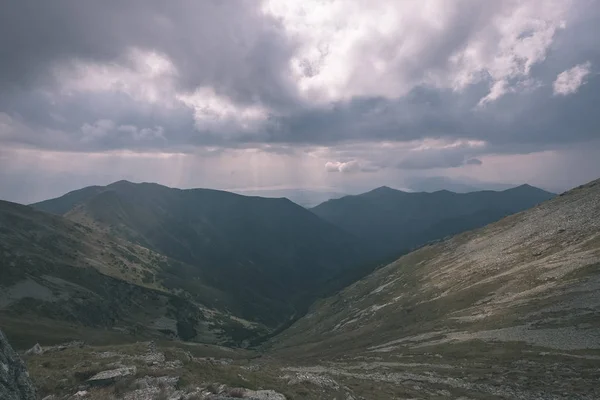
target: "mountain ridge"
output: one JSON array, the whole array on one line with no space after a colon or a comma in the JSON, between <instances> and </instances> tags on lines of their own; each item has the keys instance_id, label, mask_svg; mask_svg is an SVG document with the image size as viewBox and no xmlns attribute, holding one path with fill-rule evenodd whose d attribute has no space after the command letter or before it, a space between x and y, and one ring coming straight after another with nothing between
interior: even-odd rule
<instances>
[{"instance_id":1,"label":"mountain ridge","mask_svg":"<svg viewBox=\"0 0 600 400\"><path fill-rule=\"evenodd\" d=\"M555 194L525 184L517 187L501 191L488 190L468 193L457 193L445 190L433 192L407 192L383 186L362 194L333 199L311 209L318 216L361 238L365 242L372 246L377 246L382 257L402 251L409 251L433 240L438 240L448 235L483 226L502 217L528 208L555 196ZM446 226L436 234L435 226Z\"/></svg>"},{"instance_id":2,"label":"mountain ridge","mask_svg":"<svg viewBox=\"0 0 600 400\"><path fill-rule=\"evenodd\" d=\"M0 323L21 348L37 342L41 331L45 345L61 338L89 338L95 345L125 338L112 328L125 329L135 344L74 347L63 352L28 358L36 382L41 382L45 394L73 393L78 377L53 358L87 360L106 369L115 362L136 363L141 375L157 373L188 379L199 376L236 386L258 385L286 393L286 398L456 398L592 400L600 396L597 385L600 341L600 179L483 227L427 244L354 280L342 289L322 293L301 318L273 329L252 321L240 321L225 304L236 303L227 290L217 302L206 293L214 284L205 276L196 277L206 284L204 303L199 301L193 276L164 274L196 268L116 235L112 230L141 220L129 209L133 203L143 215L150 205L170 217L174 199L137 193L144 201L112 189L73 211L73 218L108 209L107 221L92 218L84 224L19 205L0 205L0 264L0 282L18 283L0 292ZM158 336L143 334L150 331L171 338L231 345L251 344L257 336L268 340L250 350L215 348L180 341L139 343ZM82 328L52 325L47 317L79 316L92 319ZM235 196L205 204L211 215L237 201ZM255 198L244 206L243 215L254 209L248 204L258 202L271 209L288 201L265 202ZM134 285L97 272L104 267L106 272L136 281ZM154 278L143 281L144 273L131 273L136 268L155 272ZM166 361L150 365L144 360L150 354ZM12 279L10 273L27 273L35 279ZM276 226L282 217L275 211L268 220ZM65 387L53 383L65 377L74 383ZM244 227L244 220L233 214L233 226ZM23 299L23 293L33 287L37 297ZM65 295L85 301L81 309ZM60 274L54 269L59 261L67 264ZM197 201L174 204L198 208ZM39 296L54 296L53 301L42 302ZM48 240L58 234L66 236L65 240ZM164 257L165 265L153 261L153 257ZM205 358L216 352L222 359ZM181 279L173 284L167 284L168 279ZM455 228L461 217L449 224ZM13 301L7 313L6 300ZM116 357L103 360L105 353ZM444 223L432 229L444 230ZM166 191L177 198L181 193ZM27 317L37 310L36 319ZM118 262L106 263L115 256Z\"/></svg>"},{"instance_id":3,"label":"mountain ridge","mask_svg":"<svg viewBox=\"0 0 600 400\"><path fill-rule=\"evenodd\" d=\"M46 211L62 211L65 218L99 233L131 243L162 255L173 261L158 272L169 277L163 281L171 291L182 287L194 300L196 291L205 291L208 286L225 298L226 310L236 316L272 329L303 313L305 309L321 291L319 286L346 270L368 261L370 252L359 240L286 198L263 198L210 189L175 189L152 183L133 183L126 181L118 181L104 187L84 188L61 197L32 205ZM207 301L202 295L198 300Z\"/></svg>"},{"instance_id":4,"label":"mountain ridge","mask_svg":"<svg viewBox=\"0 0 600 400\"><path fill-rule=\"evenodd\" d=\"M465 232L409 253L333 295L314 304L306 315L269 342L268 351L276 358L297 360L299 366L289 369L298 374L313 374L323 380L330 379L346 382L371 382L389 387L373 393L419 398L451 397L455 398L596 399L600 394L596 385L600 353L600 181L596 180L555 197L532 208L506 217L482 228Z\"/></svg>"}]
</instances>

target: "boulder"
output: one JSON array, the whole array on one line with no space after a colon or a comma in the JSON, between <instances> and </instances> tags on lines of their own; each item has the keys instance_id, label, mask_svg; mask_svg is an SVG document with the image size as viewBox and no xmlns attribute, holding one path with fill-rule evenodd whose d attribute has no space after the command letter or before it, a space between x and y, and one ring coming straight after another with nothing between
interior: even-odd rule
<instances>
[{"instance_id":1,"label":"boulder","mask_svg":"<svg viewBox=\"0 0 600 400\"><path fill-rule=\"evenodd\" d=\"M39 343L36 343L34 346L25 352L25 355L37 355L45 353L43 349Z\"/></svg>"},{"instance_id":2,"label":"boulder","mask_svg":"<svg viewBox=\"0 0 600 400\"><path fill-rule=\"evenodd\" d=\"M35 389L30 379L26 368L22 360L9 344L4 334L0 330L0 399L5 400L36 400L36 394Z\"/></svg>"},{"instance_id":3,"label":"boulder","mask_svg":"<svg viewBox=\"0 0 600 400\"><path fill-rule=\"evenodd\" d=\"M98 373L87 380L88 383L93 386L103 386L112 384L126 377L136 375L136 366L131 367L127 367L119 368L111 370L103 371Z\"/></svg>"}]
</instances>

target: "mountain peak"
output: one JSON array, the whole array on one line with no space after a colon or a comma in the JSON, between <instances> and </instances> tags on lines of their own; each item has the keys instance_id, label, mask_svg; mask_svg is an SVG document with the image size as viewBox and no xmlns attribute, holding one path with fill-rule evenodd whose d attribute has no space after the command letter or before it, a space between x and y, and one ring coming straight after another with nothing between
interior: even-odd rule
<instances>
[{"instance_id":1,"label":"mountain peak","mask_svg":"<svg viewBox=\"0 0 600 400\"><path fill-rule=\"evenodd\" d=\"M120 180L107 185L107 187L126 186L136 185L136 183L131 182L127 180Z\"/></svg>"},{"instance_id":2,"label":"mountain peak","mask_svg":"<svg viewBox=\"0 0 600 400\"><path fill-rule=\"evenodd\" d=\"M375 193L379 194L392 193L396 193L403 192L399 190L391 188L392 187L386 186L385 185L374 189L364 194L371 193L375 194Z\"/></svg>"},{"instance_id":3,"label":"mountain peak","mask_svg":"<svg viewBox=\"0 0 600 400\"><path fill-rule=\"evenodd\" d=\"M555 194L550 192L549 192L534 186L525 183L510 189L505 190L511 192L524 192L533 193L537 192L542 193Z\"/></svg>"},{"instance_id":4,"label":"mountain peak","mask_svg":"<svg viewBox=\"0 0 600 400\"><path fill-rule=\"evenodd\" d=\"M525 183L520 185L515 187L515 188L530 189L539 189L529 184Z\"/></svg>"}]
</instances>

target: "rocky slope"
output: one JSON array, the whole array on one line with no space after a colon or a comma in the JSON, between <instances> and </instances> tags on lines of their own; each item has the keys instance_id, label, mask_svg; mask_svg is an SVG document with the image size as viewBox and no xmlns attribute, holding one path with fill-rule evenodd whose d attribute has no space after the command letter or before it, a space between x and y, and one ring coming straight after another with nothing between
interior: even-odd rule
<instances>
[{"instance_id":1,"label":"rocky slope","mask_svg":"<svg viewBox=\"0 0 600 400\"><path fill-rule=\"evenodd\" d=\"M336 379L352 379L400 385L396 395L421 398L449 396L467 398L566 399L600 399L600 392L596 383L600 374L600 180L577 188L529 210L508 217L484 228L459 235L443 242L424 247L401 258L333 296L314 305L312 311L271 343L280 356L302 358L308 366L293 369L298 373L308 373Z\"/></svg>"},{"instance_id":2,"label":"rocky slope","mask_svg":"<svg viewBox=\"0 0 600 400\"><path fill-rule=\"evenodd\" d=\"M11 347L1 330L0 333L0 399L7 400L36 400L36 392L27 370L21 359Z\"/></svg>"},{"instance_id":3,"label":"rocky slope","mask_svg":"<svg viewBox=\"0 0 600 400\"><path fill-rule=\"evenodd\" d=\"M429 193L422 192L410 193L384 187L365 193L327 201L312 209L315 214L337 226L361 238L364 243L376 248L382 258L391 255L397 256L431 241L483 226L552 198L553 194L528 185L524 185L503 191L483 191L467 193L455 193L445 190Z\"/></svg>"}]
</instances>

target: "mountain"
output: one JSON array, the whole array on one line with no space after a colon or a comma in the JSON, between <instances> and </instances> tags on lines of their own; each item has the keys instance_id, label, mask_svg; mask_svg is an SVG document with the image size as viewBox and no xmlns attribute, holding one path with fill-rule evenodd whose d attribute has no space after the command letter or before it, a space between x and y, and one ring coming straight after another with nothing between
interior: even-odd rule
<instances>
[{"instance_id":1,"label":"mountain","mask_svg":"<svg viewBox=\"0 0 600 400\"><path fill-rule=\"evenodd\" d=\"M387 256L402 253L431 241L436 240L471 229L477 228L498 220L507 215L524 210L555 196L556 195L528 185L523 185L502 191L484 191L468 193L456 193L445 190L429 193L424 192L412 193L400 191L384 186L363 194L327 201L312 209L315 214L337 226L359 237L367 244L378 249L380 256Z\"/></svg>"},{"instance_id":2,"label":"mountain","mask_svg":"<svg viewBox=\"0 0 600 400\"><path fill-rule=\"evenodd\" d=\"M300 374L313 374L323 381L334 379L340 385L361 380L367 388L370 381L374 398L434 398L589 399L600 398L600 391L594 382L599 378L600 354L600 179L556 197L533 208L507 217L486 227L461 234L444 241L423 247L382 268L331 297L316 303L310 312L271 342L272 356L294 361L301 366L290 369Z\"/></svg>"},{"instance_id":3,"label":"mountain","mask_svg":"<svg viewBox=\"0 0 600 400\"><path fill-rule=\"evenodd\" d=\"M122 189L106 188L66 213L82 223L10 203L0 203L0 283L0 324L13 345L22 350L41 342L23 357L39 395L68 399L85 387L89 398L184 398L367 399L596 399L600 396L600 240L600 179L476 230L424 246L384 266L334 294L316 301L307 314L265 343L249 350L178 341L139 341L148 331L180 326L183 334L197 333L193 340L228 337L239 339L244 336L231 324L258 326L256 322L242 321L219 302L206 306L184 290L165 287L161 271L195 267L124 239L122 231L153 246L155 237L130 228L142 217L133 215ZM124 343L113 332L128 328L136 332L135 343ZM158 211L142 202L139 212L145 217L156 215ZM89 340L52 346L60 338ZM97 387L89 383L96 379L117 376ZM214 297L228 299L227 292L214 289ZM65 324L57 333L57 313ZM84 318L92 319L85 326L79 321Z\"/></svg>"},{"instance_id":4,"label":"mountain","mask_svg":"<svg viewBox=\"0 0 600 400\"><path fill-rule=\"evenodd\" d=\"M43 332L47 341L79 337L84 332L109 338L123 332L142 337L158 335L214 342L231 342L233 336L243 333L250 335L267 332L266 328L243 320L231 314L230 309L236 305L228 294L213 287L200 277L196 277L193 285L181 285L177 287L171 283L179 281L180 271L186 271L192 267L139 245L66 219L14 203L0 201L0 324L7 331L24 340Z\"/></svg>"},{"instance_id":5,"label":"mountain","mask_svg":"<svg viewBox=\"0 0 600 400\"><path fill-rule=\"evenodd\" d=\"M159 264L157 275L165 288L172 292L184 291L191 300L256 323L268 330L274 329L302 312L321 293L320 286L335 277L369 259L371 253L357 238L322 220L312 213L287 199L251 197L216 190L200 189L181 190L150 183L137 184L125 181L120 181L104 187L90 187L69 193L64 196L32 205L41 210L61 214L65 219L93 232L146 249L171 261Z\"/></svg>"}]
</instances>

